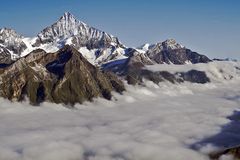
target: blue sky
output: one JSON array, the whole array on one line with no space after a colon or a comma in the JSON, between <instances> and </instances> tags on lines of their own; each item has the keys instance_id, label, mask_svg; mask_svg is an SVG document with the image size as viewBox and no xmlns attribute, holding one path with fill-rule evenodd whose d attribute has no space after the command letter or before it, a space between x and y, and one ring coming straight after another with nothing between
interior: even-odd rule
<instances>
[{"instance_id":1,"label":"blue sky","mask_svg":"<svg viewBox=\"0 0 240 160\"><path fill-rule=\"evenodd\" d=\"M193 50L211 57L212 58L217 57L222 58L227 57L240 59L240 0L120 0L44 0L33 1L23 0L1 0L0 19L0 28L5 27L9 27L26 36L34 36L44 28L57 20L65 11L69 11L79 19L90 25L117 36L122 42L128 46L134 47L146 43L155 43L172 37L182 44Z\"/></svg>"}]
</instances>

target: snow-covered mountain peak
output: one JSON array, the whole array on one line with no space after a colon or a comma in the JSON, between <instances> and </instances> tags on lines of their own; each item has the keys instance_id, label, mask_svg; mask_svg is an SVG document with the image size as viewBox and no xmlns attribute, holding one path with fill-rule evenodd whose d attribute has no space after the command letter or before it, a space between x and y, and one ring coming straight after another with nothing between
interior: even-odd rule
<instances>
[{"instance_id":1,"label":"snow-covered mountain peak","mask_svg":"<svg viewBox=\"0 0 240 160\"><path fill-rule=\"evenodd\" d=\"M156 44L144 43L146 44L144 44L139 47L137 47L138 51L145 52L146 52L150 49L156 46Z\"/></svg>"},{"instance_id":2,"label":"snow-covered mountain peak","mask_svg":"<svg viewBox=\"0 0 240 160\"><path fill-rule=\"evenodd\" d=\"M90 49L106 47L113 46L122 46L116 37L115 37L100 30L90 26L78 20L70 13L69 12L65 12L59 19L59 20L52 25L46 28L38 34L38 38L35 43L34 46L39 46L45 44L54 43L60 45L64 45L64 42L68 42L68 44L72 45L76 48L78 49L82 47L86 47Z\"/></svg>"},{"instance_id":3,"label":"snow-covered mountain peak","mask_svg":"<svg viewBox=\"0 0 240 160\"><path fill-rule=\"evenodd\" d=\"M14 55L19 56L23 50L24 50L28 47L26 45L22 40L24 37L19 34L14 30L9 28L4 28L0 29L0 45L6 48L8 52L12 53L12 55Z\"/></svg>"},{"instance_id":4,"label":"snow-covered mountain peak","mask_svg":"<svg viewBox=\"0 0 240 160\"><path fill-rule=\"evenodd\" d=\"M58 21L59 22L63 22L71 24L71 23L74 24L79 25L79 23L83 23L81 24L87 25L85 23L78 20L77 21L77 17L76 19L75 16L69 12L65 12L63 15L63 17L62 15Z\"/></svg>"},{"instance_id":5,"label":"snow-covered mountain peak","mask_svg":"<svg viewBox=\"0 0 240 160\"><path fill-rule=\"evenodd\" d=\"M13 29L7 28L3 27L5 28L1 28L0 30L0 34L3 34L4 32L8 32Z\"/></svg>"},{"instance_id":6,"label":"snow-covered mountain peak","mask_svg":"<svg viewBox=\"0 0 240 160\"><path fill-rule=\"evenodd\" d=\"M159 44L159 45L163 47L164 50L169 50L169 49L173 50L176 49L180 49L185 48L185 47L178 43L177 43L175 39L167 39L167 40Z\"/></svg>"},{"instance_id":7,"label":"snow-covered mountain peak","mask_svg":"<svg viewBox=\"0 0 240 160\"><path fill-rule=\"evenodd\" d=\"M0 34L4 33L2 32L6 32L15 31L13 29L7 28L5 27L0 29Z\"/></svg>"},{"instance_id":8,"label":"snow-covered mountain peak","mask_svg":"<svg viewBox=\"0 0 240 160\"><path fill-rule=\"evenodd\" d=\"M38 49L42 49L48 52L55 52L62 48L66 45L70 45L82 53L92 64L99 65L104 64L111 61L122 59L126 59L130 55L136 56L142 61L147 62L151 60L157 63L163 63L184 64L189 61L193 63L208 62L209 60L208 58L197 54L186 48L178 43L173 39L168 39L165 41L154 44L146 44L138 48L133 48L133 49L125 47L117 38L105 32L95 28L83 22L78 20L75 16L68 12L65 12L56 22L42 30L36 37L32 37L27 38L22 36L15 31L11 29L6 28L0 29L0 40L1 54L7 56L4 56L11 60L14 60L20 57L22 57L28 54L32 51ZM5 61L4 57L0 58L0 62L1 59ZM9 58L9 54L11 57Z\"/></svg>"},{"instance_id":9,"label":"snow-covered mountain peak","mask_svg":"<svg viewBox=\"0 0 240 160\"><path fill-rule=\"evenodd\" d=\"M144 44L141 46L136 49L139 49L145 52L149 49L150 45L151 44L148 43Z\"/></svg>"},{"instance_id":10,"label":"snow-covered mountain peak","mask_svg":"<svg viewBox=\"0 0 240 160\"><path fill-rule=\"evenodd\" d=\"M168 46L172 46L177 45L177 43L175 39L168 39L163 42L161 43L168 45Z\"/></svg>"},{"instance_id":11,"label":"snow-covered mountain peak","mask_svg":"<svg viewBox=\"0 0 240 160\"><path fill-rule=\"evenodd\" d=\"M65 12L64 15L59 19L67 19L65 20L70 19L75 19L75 17L69 12Z\"/></svg>"},{"instance_id":12,"label":"snow-covered mountain peak","mask_svg":"<svg viewBox=\"0 0 240 160\"><path fill-rule=\"evenodd\" d=\"M177 42L175 39L169 39L165 40L165 41L154 44L151 44L147 43L137 48L138 50L142 52L146 52L150 50L157 50L158 52L166 50L184 49L185 47L182 45L178 43Z\"/></svg>"},{"instance_id":13,"label":"snow-covered mountain peak","mask_svg":"<svg viewBox=\"0 0 240 160\"><path fill-rule=\"evenodd\" d=\"M80 21L75 18L74 15L73 15L69 12L65 12L63 16L61 17L60 18L56 23L55 22L57 28L58 26L62 32L62 33L59 34L64 37L77 35L79 32L79 28L81 32L81 30L89 28L89 26L83 22Z\"/></svg>"},{"instance_id":14,"label":"snow-covered mountain peak","mask_svg":"<svg viewBox=\"0 0 240 160\"><path fill-rule=\"evenodd\" d=\"M64 15L59 18L59 20L52 25L46 28L40 33L38 35L39 38L44 41L45 40L52 40L52 41L56 39L65 38L72 36L77 35L82 28L86 28L86 24L83 23L77 20L71 13L67 12L65 12Z\"/></svg>"},{"instance_id":15,"label":"snow-covered mountain peak","mask_svg":"<svg viewBox=\"0 0 240 160\"><path fill-rule=\"evenodd\" d=\"M0 39L9 40L10 39L14 39L12 38L16 39L20 39L24 37L22 36L15 31L15 30L8 28L3 28L1 29L0 30Z\"/></svg>"}]
</instances>

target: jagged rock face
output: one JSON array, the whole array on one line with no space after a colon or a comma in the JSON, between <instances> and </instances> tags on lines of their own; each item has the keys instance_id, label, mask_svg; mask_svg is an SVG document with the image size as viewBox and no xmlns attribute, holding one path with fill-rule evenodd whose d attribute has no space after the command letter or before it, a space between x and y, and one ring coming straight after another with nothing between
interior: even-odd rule
<instances>
[{"instance_id":1,"label":"jagged rock face","mask_svg":"<svg viewBox=\"0 0 240 160\"><path fill-rule=\"evenodd\" d=\"M55 53L46 54L43 50L38 50L31 53L25 57L20 59L5 69L3 73L0 76L1 80L0 89L0 95L11 100L21 101L26 95L32 104L38 104L43 101L48 101L58 103L72 104L77 103L81 103L86 100L91 100L95 97L103 97L107 99L111 99L111 91L121 92L125 90L123 83L113 74L104 72L101 71L88 62L77 50L69 46L65 46L64 48Z\"/></svg>"},{"instance_id":2,"label":"jagged rock face","mask_svg":"<svg viewBox=\"0 0 240 160\"><path fill-rule=\"evenodd\" d=\"M10 64L12 61L10 52L5 48L1 46L0 47L0 64Z\"/></svg>"},{"instance_id":3,"label":"jagged rock face","mask_svg":"<svg viewBox=\"0 0 240 160\"><path fill-rule=\"evenodd\" d=\"M76 48L78 49L81 47L85 47L85 46L89 49L99 48L106 47L106 48L112 46L122 46L116 37L114 37L104 32L89 26L86 24L82 22L77 20L73 15L68 12L66 12L58 21L49 27L45 28L42 32L38 34L38 38L35 44L33 45L38 46L41 44L57 42L62 44L65 45L66 43L71 44Z\"/></svg>"},{"instance_id":4,"label":"jagged rock face","mask_svg":"<svg viewBox=\"0 0 240 160\"><path fill-rule=\"evenodd\" d=\"M74 47L78 50L85 49L84 56L89 59L91 63L96 65L104 63L107 61L117 59L116 50L120 49L124 50L126 48L119 42L118 38L114 37L106 32L99 30L84 23L78 20L70 13L66 12L57 22L41 31L36 37L30 38L26 38L18 34L13 30L4 28L0 30L0 46L5 48L11 55L11 59L14 60L26 55L30 52L37 49L43 49L49 52L55 52L60 49L66 45L70 45ZM3 56L7 56L6 51L2 55L2 59L4 59ZM100 57L93 55L95 51ZM108 50L112 50L111 54ZM122 56L121 52L118 56ZM3 61L0 63L8 63Z\"/></svg>"},{"instance_id":5,"label":"jagged rock face","mask_svg":"<svg viewBox=\"0 0 240 160\"><path fill-rule=\"evenodd\" d=\"M111 62L102 66L104 70L109 70L114 72L119 75L124 77L130 85L131 84L135 85L138 84L142 84L144 79L149 80L157 84L164 81L168 81L172 83L180 83L186 81L194 83L205 83L210 82L210 80L207 76L205 72L194 70L193 70L186 72L178 72L173 74L166 71L155 72L145 69L144 65L152 65L153 63L146 55L145 53L139 53L136 49L132 49L128 52L129 54L127 59Z\"/></svg>"},{"instance_id":6,"label":"jagged rock face","mask_svg":"<svg viewBox=\"0 0 240 160\"><path fill-rule=\"evenodd\" d=\"M130 48L125 52L127 53L126 55L128 58L115 61L110 62L102 65L102 68L105 70L110 70L114 72L119 74L120 75L124 75L130 71L138 70L145 66L146 65L152 65L153 63L148 57L145 53L141 53L136 50L137 49Z\"/></svg>"},{"instance_id":7,"label":"jagged rock face","mask_svg":"<svg viewBox=\"0 0 240 160\"><path fill-rule=\"evenodd\" d=\"M137 49L130 48L126 49L126 53L125 55L129 58L127 58L123 60L119 60L104 64L102 67L107 70L110 70L116 73L120 73L126 75L126 73L133 74L139 74L139 71L146 65L151 65L156 63L161 64L165 63L170 64L179 64L194 63L192 64L199 63L206 63L211 61L208 57L204 56L190 50L179 44L174 40L170 39L163 42L159 43L155 45L151 45L147 44Z\"/></svg>"},{"instance_id":8,"label":"jagged rock face","mask_svg":"<svg viewBox=\"0 0 240 160\"><path fill-rule=\"evenodd\" d=\"M40 48L45 50L48 52L55 52L59 49L66 45L70 45L81 51L85 58L86 58L93 64L99 66L106 63L114 61L118 61L128 57L131 59L139 59L134 61L140 61L144 64L160 63L175 64L196 63L205 63L210 61L207 57L199 54L190 50L179 44L174 40L170 39L155 45L151 45L147 44L138 49L127 48L122 44L121 44L117 38L107 33L90 26L76 19L73 15L68 12L66 12L57 22L41 31L36 37L30 38L25 38L16 33L14 30L5 28L0 30L0 46L5 48L4 52L2 52L0 64L3 63L8 63L8 53L12 54L10 59L15 60L20 57L27 55L28 53L32 51ZM137 55L132 56L133 53ZM6 59L6 62L3 60Z\"/></svg>"},{"instance_id":9,"label":"jagged rock face","mask_svg":"<svg viewBox=\"0 0 240 160\"><path fill-rule=\"evenodd\" d=\"M21 52L23 52L27 47L25 43L24 43L22 39L23 37L20 35L15 31L11 29L4 28L0 30L0 45L4 46L4 47L10 51L12 51L16 56L20 56Z\"/></svg>"},{"instance_id":10,"label":"jagged rock face","mask_svg":"<svg viewBox=\"0 0 240 160\"><path fill-rule=\"evenodd\" d=\"M190 50L179 44L174 40L171 39L157 44L154 47L150 48L147 52L147 54L151 60L156 62L157 63L161 64L165 63L169 64L173 63L174 64L179 64L194 63L192 64L199 63L206 63L211 61L208 57L199 54Z\"/></svg>"}]
</instances>

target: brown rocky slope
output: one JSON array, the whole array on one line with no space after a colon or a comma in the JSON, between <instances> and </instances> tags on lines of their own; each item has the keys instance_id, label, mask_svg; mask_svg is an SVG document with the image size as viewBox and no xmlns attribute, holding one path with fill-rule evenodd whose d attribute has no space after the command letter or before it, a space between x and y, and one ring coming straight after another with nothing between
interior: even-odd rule
<instances>
[{"instance_id":1,"label":"brown rocky slope","mask_svg":"<svg viewBox=\"0 0 240 160\"><path fill-rule=\"evenodd\" d=\"M36 105L44 101L59 103L70 104L81 103L87 100L91 101L95 97L103 97L107 99L112 99L111 91L115 90L120 93L125 90L123 83L113 74L109 72L103 72L88 62L77 50L72 47L67 45L55 53L47 53L43 50L39 49L32 52L28 55L18 60L9 66L0 70L0 96L12 100L20 101L28 97L30 101L30 103Z\"/></svg>"}]
</instances>

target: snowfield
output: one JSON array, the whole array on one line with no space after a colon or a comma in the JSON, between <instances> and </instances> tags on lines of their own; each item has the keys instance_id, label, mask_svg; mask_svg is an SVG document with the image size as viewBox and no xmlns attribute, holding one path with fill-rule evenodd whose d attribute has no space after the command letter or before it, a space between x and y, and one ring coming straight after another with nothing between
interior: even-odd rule
<instances>
[{"instance_id":1,"label":"snowfield","mask_svg":"<svg viewBox=\"0 0 240 160\"><path fill-rule=\"evenodd\" d=\"M233 142L240 144L240 131L230 132L222 127L229 126L233 120L228 118L240 110L240 82L237 76L231 80L227 79L223 80L220 75L219 81L214 80L213 82L206 84L198 84L184 83L180 85L165 82L158 85L146 81L146 87L139 87L127 86L128 91L123 94L125 95L114 94L115 101L109 101L101 99L97 99L92 103L86 103L82 105L76 105L74 109L69 109L67 106L45 103L38 107L33 107L29 106L28 102L18 103L14 103L0 98L0 160L112 160L208 160L207 153L214 150L219 147L234 145ZM219 72L213 69L226 64L227 67L223 67L223 73L228 70L232 74L237 74L239 70L235 70L237 63L231 65L227 62L219 62L207 64L212 67L204 67L210 70L207 74ZM218 146L213 136L222 135L221 139L216 139L221 142L222 146ZM155 66L155 70L159 70L160 66ZM222 159L228 159L231 157L222 157Z\"/></svg>"}]
</instances>

